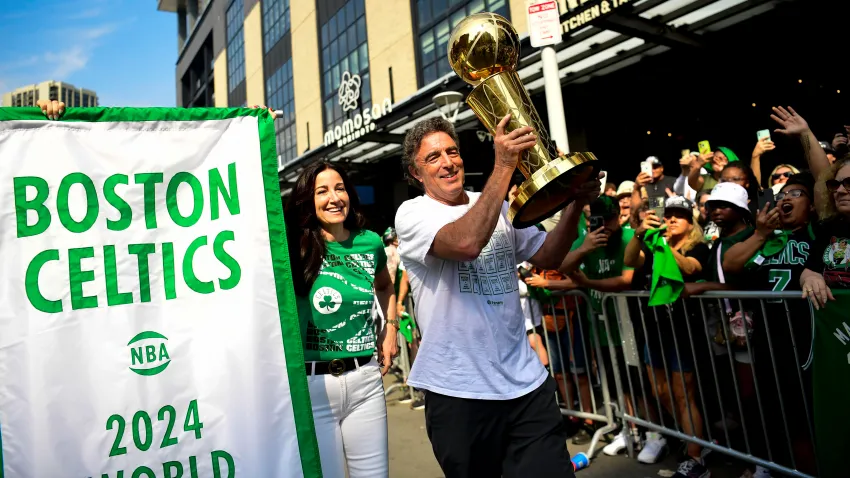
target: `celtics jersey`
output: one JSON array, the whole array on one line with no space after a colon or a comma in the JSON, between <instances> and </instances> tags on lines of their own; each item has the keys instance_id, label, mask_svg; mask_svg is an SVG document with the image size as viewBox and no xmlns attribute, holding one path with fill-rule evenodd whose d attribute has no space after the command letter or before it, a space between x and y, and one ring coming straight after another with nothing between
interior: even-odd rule
<instances>
[{"instance_id":1,"label":"celtics jersey","mask_svg":"<svg viewBox=\"0 0 850 478\"><path fill-rule=\"evenodd\" d=\"M298 297L298 310L303 325L306 319L305 361L324 361L341 358L371 355L375 349L376 339L372 317L374 302L374 278L376 273L386 267L387 260L382 242L378 235L368 230L352 231L347 241L326 243L327 250L318 276L306 297Z\"/></svg>"},{"instance_id":2,"label":"celtics jersey","mask_svg":"<svg viewBox=\"0 0 850 478\"><path fill-rule=\"evenodd\" d=\"M751 288L762 290L777 292L800 290L800 276L805 269L805 265L814 246L815 238L813 229L806 227L788 234L786 245L778 252L768 256L762 251L756 254L751 265L747 264L751 271L748 276L753 279Z\"/></svg>"},{"instance_id":3,"label":"celtics jersey","mask_svg":"<svg viewBox=\"0 0 850 478\"><path fill-rule=\"evenodd\" d=\"M814 356L813 363L813 383L816 448L818 458L819 476L823 478L847 477L847 457L850 452L850 435L847 428L850 423L850 356L850 308L850 291L833 290L836 301L830 301L825 308L815 312Z\"/></svg>"},{"instance_id":4,"label":"celtics jersey","mask_svg":"<svg viewBox=\"0 0 850 478\"><path fill-rule=\"evenodd\" d=\"M717 253L720 254L720 263L722 264L723 259L728 249L738 242L742 242L750 237L755 232L752 227L747 226L739 232L728 236L722 237L715 241L710 258L704 269L704 276L707 281L720 282L718 267ZM745 275L741 274L729 275L724 274L725 282L738 288L742 289L746 289L745 284L746 282Z\"/></svg>"},{"instance_id":5,"label":"celtics jersey","mask_svg":"<svg viewBox=\"0 0 850 478\"><path fill-rule=\"evenodd\" d=\"M816 241L806 267L816 272L822 273L826 284L833 289L850 289L850 222L843 217L822 223L815 229Z\"/></svg>"},{"instance_id":6,"label":"celtics jersey","mask_svg":"<svg viewBox=\"0 0 850 478\"><path fill-rule=\"evenodd\" d=\"M624 258L625 248L634 235L634 230L628 229L621 229L621 233L617 233L610 237L606 247L596 249L585 256L580 267L588 279L594 280L618 277L626 270L633 269L624 265ZM606 310L613 339L616 345L620 345L618 324L613 320L616 316L613 300L608 300L606 304ZM601 302L603 293L592 289L588 291L590 295L592 308L589 312L594 315L598 314L602 311ZM600 327L600 345L608 345L607 337L604 328ZM578 249L583 243L587 235L577 238L572 247L572 251Z\"/></svg>"}]
</instances>

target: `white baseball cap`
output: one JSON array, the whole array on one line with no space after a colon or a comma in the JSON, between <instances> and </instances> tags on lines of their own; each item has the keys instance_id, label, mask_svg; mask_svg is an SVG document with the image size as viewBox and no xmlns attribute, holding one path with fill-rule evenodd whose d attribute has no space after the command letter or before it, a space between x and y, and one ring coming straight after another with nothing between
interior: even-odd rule
<instances>
[{"instance_id":1,"label":"white baseball cap","mask_svg":"<svg viewBox=\"0 0 850 478\"><path fill-rule=\"evenodd\" d=\"M617 199L623 196L630 195L634 192L634 182L626 180L620 183L617 189L616 194Z\"/></svg>"},{"instance_id":2,"label":"white baseball cap","mask_svg":"<svg viewBox=\"0 0 850 478\"><path fill-rule=\"evenodd\" d=\"M706 207L710 207L711 202L723 201L729 203L746 211L749 212L748 205L748 194L745 188L735 183L730 182L718 183L712 190L711 194L706 204Z\"/></svg>"}]
</instances>

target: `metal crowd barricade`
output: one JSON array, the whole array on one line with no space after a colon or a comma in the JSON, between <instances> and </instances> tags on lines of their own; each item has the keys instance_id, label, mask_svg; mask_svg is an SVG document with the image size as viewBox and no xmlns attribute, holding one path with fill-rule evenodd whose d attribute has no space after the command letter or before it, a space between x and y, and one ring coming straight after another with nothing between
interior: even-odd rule
<instances>
[{"instance_id":1,"label":"metal crowd barricade","mask_svg":"<svg viewBox=\"0 0 850 478\"><path fill-rule=\"evenodd\" d=\"M541 309L550 313L555 319L556 325L559 312L563 311L565 323L563 331L547 331L545 320L541 320L544 346L550 358L550 375L556 380L560 381L559 388L564 391L566 396L558 399L562 415L591 420L605 425L594 432L587 453L588 457L593 457L599 440L603 435L616 430L613 407L617 405L612 399L606 377L604 362L594 360L601 355L601 348L597 332L596 320L587 321L591 300L583 291L556 291L551 293L555 302L549 304L541 304ZM575 366L576 343L582 344L581 349L584 356L584 371ZM589 387L589 403L582 396L582 383ZM556 376L552 360L557 360L560 366L560 378ZM593 362L596 362L599 374L594 373ZM560 300L561 309L557 309L555 303ZM561 333L566 334L566 340L561 340ZM566 311L575 310L573 317ZM592 342L593 348L587 347Z\"/></svg>"},{"instance_id":2,"label":"metal crowd barricade","mask_svg":"<svg viewBox=\"0 0 850 478\"><path fill-rule=\"evenodd\" d=\"M602 299L602 323L609 336L614 326L622 333L631 326L642 337L637 384L630 373L622 373L629 365L616 363L615 345L609 341L621 420L790 476L813 477L813 458L805 472L799 468L800 457L814 456L814 438L809 387L804 379L803 360L810 352L811 343L800 343L798 339L809 337L814 319L811 307L797 292L781 292L726 291L708 293L678 301L670 306L648 307L649 292L627 292L604 295ZM680 384L683 395L676 396L673 389ZM633 413L627 413L626 401L631 401ZM664 418L665 411L672 415L672 423ZM702 423L702 433L697 436L697 423ZM628 452L633 457L633 444L629 441ZM616 319L608 316L610 310L616 311Z\"/></svg>"}]
</instances>

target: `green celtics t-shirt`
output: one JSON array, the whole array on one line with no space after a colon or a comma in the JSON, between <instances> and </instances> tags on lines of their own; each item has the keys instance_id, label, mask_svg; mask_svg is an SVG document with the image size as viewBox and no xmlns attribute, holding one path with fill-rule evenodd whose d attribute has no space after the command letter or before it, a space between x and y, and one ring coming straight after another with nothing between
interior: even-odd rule
<instances>
[{"instance_id":1,"label":"green celtics t-shirt","mask_svg":"<svg viewBox=\"0 0 850 478\"><path fill-rule=\"evenodd\" d=\"M616 241L616 237L610 237L607 247L595 249L585 257L580 268L587 278L594 280L611 278L620 276L624 271L633 269L624 265L624 257L626 246L635 234L633 229L621 229L620 239ZM613 340L616 346L620 344L619 328L612 319L616 316L613 300L608 300L605 305ZM594 317L602 310L601 305L602 292L592 290L588 291L591 298L592 308L589 313ZM601 321L597 323L601 345L608 345L607 335ZM581 246L586 236L582 236L574 242L571 250L575 250Z\"/></svg>"},{"instance_id":2,"label":"green celtics t-shirt","mask_svg":"<svg viewBox=\"0 0 850 478\"><path fill-rule=\"evenodd\" d=\"M376 338L371 315L374 302L374 275L386 266L387 259L381 239L376 233L367 230L351 231L348 240L340 242L326 242L326 254L318 276L306 297L297 296L299 316L307 334L303 333L306 361L326 361L334 359L372 355L376 345Z\"/></svg>"}]
</instances>

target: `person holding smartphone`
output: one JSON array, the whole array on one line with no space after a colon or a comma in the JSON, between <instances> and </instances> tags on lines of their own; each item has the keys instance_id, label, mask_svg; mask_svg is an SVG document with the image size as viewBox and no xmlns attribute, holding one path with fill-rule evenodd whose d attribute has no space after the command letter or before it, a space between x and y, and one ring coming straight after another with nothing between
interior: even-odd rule
<instances>
[{"instance_id":1,"label":"person holding smartphone","mask_svg":"<svg viewBox=\"0 0 850 478\"><path fill-rule=\"evenodd\" d=\"M637 300L644 312L632 315L643 318L641 323L634 326L641 334L645 330L643 358L650 381L650 388L667 412L677 416L684 433L703 438L703 419L697 406L693 356L686 327L680 323L673 329L669 317L686 318L696 326L701 325L697 319L688 316L680 300L668 306L662 306L653 313L644 300ZM704 242L702 229L694 220L694 204L682 197L670 197L664 204L663 219L650 210L626 248L624 263L636 269L632 288L640 290L650 290L655 263L653 253L643 239L648 230L665 227L665 237L684 282L695 282L702 279L702 268L711 252ZM643 463L655 463L667 442L659 433L647 432L647 442L637 459ZM685 474L684 469L707 472L701 457L702 447L691 442L687 447L688 460L682 463L676 476L701 476ZM669 382L666 365L671 373Z\"/></svg>"},{"instance_id":2,"label":"person holding smartphone","mask_svg":"<svg viewBox=\"0 0 850 478\"><path fill-rule=\"evenodd\" d=\"M694 190L698 192L704 189L711 190L720 182L722 171L728 164L739 161L738 157L731 149L724 147L719 147L713 152L709 151L694 158L691 163L690 170L688 174L688 185ZM703 167L709 174L702 174Z\"/></svg>"},{"instance_id":3,"label":"person holding smartphone","mask_svg":"<svg viewBox=\"0 0 850 478\"><path fill-rule=\"evenodd\" d=\"M623 261L626 246L634 235L634 230L623 228L619 221L619 206L611 197L601 196L591 203L591 225L587 235L575 241L571 250L567 255L560 270L570 276L575 283L590 294L592 308L588 309L589 313L587 330L593 331L589 321L594 321L602 351L602 356L596 359L604 361L604 367L609 388L615 383L614 374L614 360L619 370L626 370L630 373L636 373L633 367L627 366L623 354L616 311L612 301L606 301L605 308L611 334L609 338L599 313L602 309L601 297L608 292L618 292L630 289L634 272L633 268L625 265ZM625 427L610 445L608 450L614 453L625 448L627 431ZM625 399L627 410L630 414L634 414L631 400L627 393ZM616 358L611 357L609 342L613 345Z\"/></svg>"},{"instance_id":4,"label":"person holding smartphone","mask_svg":"<svg viewBox=\"0 0 850 478\"><path fill-rule=\"evenodd\" d=\"M649 156L641 165L641 171L635 181L635 186L632 195L632 206L638 205L643 198L661 198L662 200L674 194L676 180L672 177L665 176L663 163L656 156Z\"/></svg>"}]
</instances>

